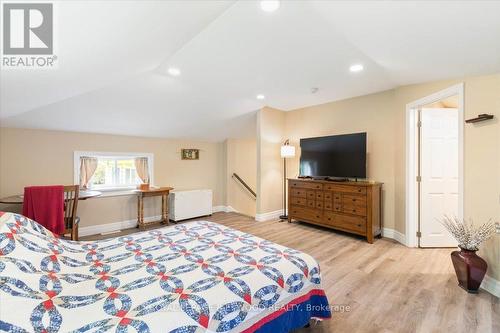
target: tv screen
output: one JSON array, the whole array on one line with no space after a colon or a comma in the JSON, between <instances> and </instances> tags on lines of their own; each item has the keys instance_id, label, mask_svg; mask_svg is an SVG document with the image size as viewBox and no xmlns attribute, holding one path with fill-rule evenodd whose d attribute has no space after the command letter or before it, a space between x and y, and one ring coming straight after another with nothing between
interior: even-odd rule
<instances>
[{"instance_id":1,"label":"tv screen","mask_svg":"<svg viewBox=\"0 0 500 333\"><path fill-rule=\"evenodd\" d=\"M323 177L362 178L366 178L366 133L350 134L300 139L301 154L300 161L300 176Z\"/></svg>"}]
</instances>

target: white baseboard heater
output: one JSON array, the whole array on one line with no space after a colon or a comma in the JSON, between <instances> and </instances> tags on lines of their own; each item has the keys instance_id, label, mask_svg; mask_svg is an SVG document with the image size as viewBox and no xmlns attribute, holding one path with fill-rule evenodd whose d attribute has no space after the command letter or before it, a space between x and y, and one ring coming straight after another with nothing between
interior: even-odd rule
<instances>
[{"instance_id":1,"label":"white baseboard heater","mask_svg":"<svg viewBox=\"0 0 500 333\"><path fill-rule=\"evenodd\" d=\"M169 194L169 220L178 221L212 214L212 190L191 190L187 191L174 191Z\"/></svg>"}]
</instances>

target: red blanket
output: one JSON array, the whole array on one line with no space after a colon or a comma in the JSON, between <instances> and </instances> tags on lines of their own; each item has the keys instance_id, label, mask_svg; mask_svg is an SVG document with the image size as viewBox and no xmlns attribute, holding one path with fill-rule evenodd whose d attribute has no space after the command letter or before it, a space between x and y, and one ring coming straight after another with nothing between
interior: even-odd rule
<instances>
[{"instance_id":1,"label":"red blanket","mask_svg":"<svg viewBox=\"0 0 500 333\"><path fill-rule=\"evenodd\" d=\"M36 221L57 235L61 235L65 231L64 212L64 187L61 185L57 185L53 186L37 186L25 187L24 192L23 215Z\"/></svg>"}]
</instances>

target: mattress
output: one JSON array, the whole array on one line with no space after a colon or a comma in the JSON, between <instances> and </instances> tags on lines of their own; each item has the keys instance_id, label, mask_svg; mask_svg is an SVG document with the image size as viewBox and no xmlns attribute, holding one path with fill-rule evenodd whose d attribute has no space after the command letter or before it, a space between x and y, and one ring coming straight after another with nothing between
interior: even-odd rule
<instances>
[{"instance_id":1,"label":"mattress","mask_svg":"<svg viewBox=\"0 0 500 333\"><path fill-rule=\"evenodd\" d=\"M181 333L202 332L286 332L306 325L311 318L325 319L331 316L329 304L321 285L320 267L312 257L299 251L212 222L196 221L99 241L72 241L59 238L34 221L17 214L0 212L0 331L23 332L171 332Z\"/></svg>"}]
</instances>

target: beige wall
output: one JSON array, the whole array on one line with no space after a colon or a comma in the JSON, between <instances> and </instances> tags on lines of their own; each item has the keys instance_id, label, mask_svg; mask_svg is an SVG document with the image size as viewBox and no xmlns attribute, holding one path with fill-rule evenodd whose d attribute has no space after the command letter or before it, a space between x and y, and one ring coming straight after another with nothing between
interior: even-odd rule
<instances>
[{"instance_id":1,"label":"beige wall","mask_svg":"<svg viewBox=\"0 0 500 333\"><path fill-rule=\"evenodd\" d=\"M154 181L156 185L171 186L178 190L204 188L213 190L213 205L225 205L224 162L223 143L217 143L120 136L23 129L0 128L0 197L21 193L24 186L47 184L73 184L73 151L140 152L154 154ZM78 212L81 219L81 227L136 219L136 197L128 196L98 198L80 202ZM200 161L184 161L180 159L180 148L200 148ZM145 202L145 216L159 215L161 206L158 198ZM8 210L14 208L0 205L0 209Z\"/></svg>"},{"instance_id":2,"label":"beige wall","mask_svg":"<svg viewBox=\"0 0 500 333\"><path fill-rule=\"evenodd\" d=\"M297 148L296 158L290 164L288 176L293 177L298 176L298 168L300 155L299 142L300 138L323 136L335 134L344 134L360 132L367 132L367 177L372 180L383 182L384 226L390 228L395 228L395 181L394 162L395 141L394 132L386 129L393 129L395 125L393 110L390 106L394 95L394 91L380 93L291 111L286 113L286 135Z\"/></svg>"},{"instance_id":3,"label":"beige wall","mask_svg":"<svg viewBox=\"0 0 500 333\"><path fill-rule=\"evenodd\" d=\"M396 141L396 154L394 159L396 175L396 228L403 232L405 228L405 112L404 106L408 103L463 81L465 85L465 119L473 118L482 113L495 114L495 120L475 125L471 124L465 124L464 161L464 184L465 218L471 218L478 224L489 220L500 221L500 78L500 74L494 75L474 77L401 87L395 90L395 103L394 107L396 119L395 133ZM500 281L500 237L496 235L481 247L480 253L487 261L489 265L488 275Z\"/></svg>"},{"instance_id":4,"label":"beige wall","mask_svg":"<svg viewBox=\"0 0 500 333\"><path fill-rule=\"evenodd\" d=\"M257 214L267 213L276 211L282 209L282 191L283 185L282 160L280 156L280 147L284 140L285 132L285 112L267 107L258 112L257 121L257 209Z\"/></svg>"},{"instance_id":5,"label":"beige wall","mask_svg":"<svg viewBox=\"0 0 500 333\"><path fill-rule=\"evenodd\" d=\"M281 192L281 165L278 161L279 155L279 142L288 137L297 146L299 138L366 131L368 135L368 155L367 170L369 179L384 182L384 226L405 233L405 161L406 155L405 138L406 104L461 82L465 82L465 119L472 118L481 113L494 114L496 118L489 122L475 125L465 124L464 180L465 184L465 215L480 223L492 218L497 222L500 218L500 74L486 76L474 77L406 86L375 94L284 112L273 110L273 112L262 111L259 132L262 137L274 134L274 140L261 140L262 157L267 156L259 161L259 168L265 173L260 175L260 179L265 183L257 192L263 196L262 213L273 211L279 207ZM487 274L500 280L500 238L497 234L483 246L480 253L488 262L490 267ZM289 176L298 176L298 156L290 167Z\"/></svg>"},{"instance_id":6,"label":"beige wall","mask_svg":"<svg viewBox=\"0 0 500 333\"><path fill-rule=\"evenodd\" d=\"M256 191L257 175L257 164L256 139L229 139L225 141L226 147L226 179L227 185L226 200L226 204L240 213L251 216L255 216L256 212L256 200L247 189L232 177L232 173L237 173L250 187L254 191Z\"/></svg>"}]
</instances>

